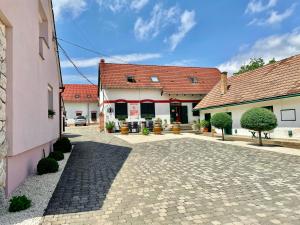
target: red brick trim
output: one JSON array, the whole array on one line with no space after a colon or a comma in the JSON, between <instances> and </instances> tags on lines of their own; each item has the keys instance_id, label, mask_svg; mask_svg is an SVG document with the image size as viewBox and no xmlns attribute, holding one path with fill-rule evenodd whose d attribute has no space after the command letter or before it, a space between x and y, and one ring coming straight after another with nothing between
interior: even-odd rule
<instances>
[{"instance_id":1,"label":"red brick trim","mask_svg":"<svg viewBox=\"0 0 300 225\"><path fill-rule=\"evenodd\" d=\"M187 103L197 103L201 100L186 100L174 99L172 98L168 100L155 100L151 99L135 100L118 99L116 100L106 100L105 99L104 104L115 103L122 103L120 102L127 103L143 103L147 102L156 103L170 103L174 102Z\"/></svg>"}]
</instances>

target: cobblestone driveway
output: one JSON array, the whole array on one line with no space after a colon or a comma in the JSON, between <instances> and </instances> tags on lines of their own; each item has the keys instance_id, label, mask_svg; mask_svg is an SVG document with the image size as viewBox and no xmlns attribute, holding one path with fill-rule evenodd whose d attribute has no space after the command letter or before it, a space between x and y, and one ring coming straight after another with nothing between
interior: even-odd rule
<instances>
[{"instance_id":1,"label":"cobblestone driveway","mask_svg":"<svg viewBox=\"0 0 300 225\"><path fill-rule=\"evenodd\" d=\"M155 224L260 224L264 225L275 224L300 224L300 157L257 150L193 139L178 139L139 144L131 146L112 136L104 135L100 136L90 128L72 128L74 133L78 132L84 136L74 138L74 141L78 141L77 149L73 154L77 154L86 159L78 162L71 162L79 159L71 155L68 164L82 172L82 176L74 177L68 180L70 170L66 170L58 187L62 184L70 188L75 184L89 185L90 179L85 176L97 177L93 191L83 197L92 199L98 195L103 196L97 210L88 208L88 212L61 214L59 207L50 214L58 214L45 217L44 224ZM64 195L68 194L67 188L58 189L54 196L58 197L49 206L62 204L64 212L73 207L63 200ZM124 151L124 147L131 149L127 159L121 156L121 163L116 164L115 155L120 151ZM104 147L93 148L94 153L86 156L84 155L89 153L89 141L105 143ZM103 166L99 168L95 164L102 164L110 168L110 156L113 165L117 165L113 171L118 172L112 176L109 169L105 170ZM106 176L111 178L107 189L103 188L102 182L107 182ZM79 204L82 199L80 194L76 194ZM86 166L76 168L76 164L82 165L87 162ZM98 178L97 174L99 169L103 172ZM88 176L84 171L90 167ZM87 158L93 156L93 160ZM111 151L115 154L107 153Z\"/></svg>"}]
</instances>

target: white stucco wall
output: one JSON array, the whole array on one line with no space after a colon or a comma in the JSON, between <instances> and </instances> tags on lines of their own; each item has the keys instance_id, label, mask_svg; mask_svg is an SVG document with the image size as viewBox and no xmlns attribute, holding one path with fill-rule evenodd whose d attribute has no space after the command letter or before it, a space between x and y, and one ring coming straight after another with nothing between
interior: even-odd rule
<instances>
[{"instance_id":1,"label":"white stucco wall","mask_svg":"<svg viewBox=\"0 0 300 225\"><path fill-rule=\"evenodd\" d=\"M96 112L97 118L98 119L94 122L97 122L99 118L99 110L98 103L79 103L69 102L65 102L65 107L67 122L68 126L70 124L74 124L74 118L76 117L76 113L77 111L81 111L82 112L82 116L84 116L88 119L90 119L90 123L94 123L93 122L91 119L91 112Z\"/></svg>"},{"instance_id":2,"label":"white stucco wall","mask_svg":"<svg viewBox=\"0 0 300 225\"><path fill-rule=\"evenodd\" d=\"M198 100L203 97L200 95L169 95L165 94L161 95L161 90L153 89L108 89L100 91L100 112L102 109L105 115L105 120L110 121L115 120L114 113L115 112L114 107L115 103L111 103L101 104L105 101L110 101L122 99L129 100L137 100L139 101L148 99L153 100L164 100L168 101L172 98L182 100ZM165 118L169 124L170 122L170 103L155 103L155 108L156 118L161 118L164 122ZM188 106L188 120L190 124L195 120L199 119L199 117L194 117L192 113L192 102L183 102L181 106ZM108 113L107 110L110 106L113 110L113 113ZM128 115L129 111L130 103L128 103ZM140 108L140 104L138 104L138 108ZM139 120L143 120L141 117Z\"/></svg>"},{"instance_id":3,"label":"white stucco wall","mask_svg":"<svg viewBox=\"0 0 300 225\"><path fill-rule=\"evenodd\" d=\"M248 130L241 128L240 124L240 120L244 112L246 112L248 109L256 107L273 106L274 114L276 115L278 122L278 126L271 135L271 137L276 138L289 138L288 133L289 129L293 131L293 135L291 138L300 138L300 97L291 97L293 98L288 98L269 101L249 104L234 106L229 107L219 108L208 110L202 110L200 114L201 121L204 117L204 113L211 113L212 115L218 112L231 112L233 121L232 132L235 135L244 135L251 136L251 134ZM295 109L296 115L296 121L281 121L281 111L286 109ZM221 130L217 130L218 133L221 133Z\"/></svg>"}]
</instances>

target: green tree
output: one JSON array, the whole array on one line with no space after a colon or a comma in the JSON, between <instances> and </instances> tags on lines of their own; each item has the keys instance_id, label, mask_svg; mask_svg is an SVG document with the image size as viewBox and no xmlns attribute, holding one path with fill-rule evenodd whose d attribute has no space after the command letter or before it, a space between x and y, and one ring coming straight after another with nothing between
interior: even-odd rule
<instances>
[{"instance_id":1,"label":"green tree","mask_svg":"<svg viewBox=\"0 0 300 225\"><path fill-rule=\"evenodd\" d=\"M259 57L261 58L251 58L249 63L246 65L241 66L239 71L235 73L234 74L234 75L238 75L242 73L254 70L261 67L265 65L265 63L263 59L263 58ZM268 64L272 64L276 62L276 61L274 57L273 59L269 60Z\"/></svg>"},{"instance_id":2,"label":"green tree","mask_svg":"<svg viewBox=\"0 0 300 225\"><path fill-rule=\"evenodd\" d=\"M222 130L222 138L223 142L225 140L224 133L224 129L231 126L232 122L232 120L231 116L226 113L222 113L217 113L212 116L211 120L211 124L215 127Z\"/></svg>"},{"instance_id":3,"label":"green tree","mask_svg":"<svg viewBox=\"0 0 300 225\"><path fill-rule=\"evenodd\" d=\"M277 119L274 113L271 111L267 109L263 108L252 108L244 113L241 118L240 123L241 123L241 127L247 129L257 131L259 135L259 145L262 146L262 137L261 135L262 131L269 131L277 127Z\"/></svg>"},{"instance_id":4,"label":"green tree","mask_svg":"<svg viewBox=\"0 0 300 225\"><path fill-rule=\"evenodd\" d=\"M272 58L271 61L270 59L268 64L272 64L277 62L276 61L275 58Z\"/></svg>"}]
</instances>

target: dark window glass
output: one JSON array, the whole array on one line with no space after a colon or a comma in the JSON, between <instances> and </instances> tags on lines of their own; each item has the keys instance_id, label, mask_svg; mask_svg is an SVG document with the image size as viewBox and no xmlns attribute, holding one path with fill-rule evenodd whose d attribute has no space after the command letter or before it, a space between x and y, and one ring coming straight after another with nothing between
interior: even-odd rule
<instances>
[{"instance_id":1,"label":"dark window glass","mask_svg":"<svg viewBox=\"0 0 300 225\"><path fill-rule=\"evenodd\" d=\"M199 110L195 110L197 111L193 111L193 116L200 116L200 114ZM195 106L196 108L196 105L199 103L192 103L193 110Z\"/></svg>"},{"instance_id":2,"label":"dark window glass","mask_svg":"<svg viewBox=\"0 0 300 225\"><path fill-rule=\"evenodd\" d=\"M135 76L127 76L127 81L131 83L136 83L136 81L134 77Z\"/></svg>"},{"instance_id":3,"label":"dark window glass","mask_svg":"<svg viewBox=\"0 0 300 225\"><path fill-rule=\"evenodd\" d=\"M95 112L91 112L91 119L92 121L96 121L97 119L97 113Z\"/></svg>"},{"instance_id":4,"label":"dark window glass","mask_svg":"<svg viewBox=\"0 0 300 225\"><path fill-rule=\"evenodd\" d=\"M144 118L155 118L155 104L153 103L141 103L141 117Z\"/></svg>"},{"instance_id":5,"label":"dark window glass","mask_svg":"<svg viewBox=\"0 0 300 225\"><path fill-rule=\"evenodd\" d=\"M115 103L115 118L119 119L120 120L125 120L128 116L128 112L127 103Z\"/></svg>"},{"instance_id":6,"label":"dark window glass","mask_svg":"<svg viewBox=\"0 0 300 225\"><path fill-rule=\"evenodd\" d=\"M261 107L267 109L273 112L273 106L264 106L266 107Z\"/></svg>"}]
</instances>

